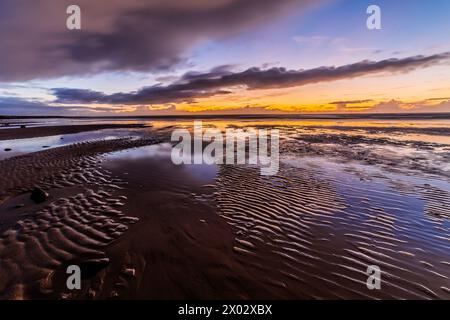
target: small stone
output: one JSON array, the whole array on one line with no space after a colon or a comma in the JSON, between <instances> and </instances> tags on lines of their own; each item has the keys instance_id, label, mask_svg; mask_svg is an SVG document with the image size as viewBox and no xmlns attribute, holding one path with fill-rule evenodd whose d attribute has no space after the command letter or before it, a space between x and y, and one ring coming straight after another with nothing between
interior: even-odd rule
<instances>
[{"instance_id":1,"label":"small stone","mask_svg":"<svg viewBox=\"0 0 450 320\"><path fill-rule=\"evenodd\" d=\"M49 148L51 146L42 146L42 148Z\"/></svg>"},{"instance_id":2,"label":"small stone","mask_svg":"<svg viewBox=\"0 0 450 320\"><path fill-rule=\"evenodd\" d=\"M7 152L13 150L10 148L6 148L3 150Z\"/></svg>"},{"instance_id":3,"label":"small stone","mask_svg":"<svg viewBox=\"0 0 450 320\"><path fill-rule=\"evenodd\" d=\"M31 193L31 194L30 198L36 203L40 203L45 202L49 195L48 193L43 190L39 188L35 188Z\"/></svg>"},{"instance_id":4,"label":"small stone","mask_svg":"<svg viewBox=\"0 0 450 320\"><path fill-rule=\"evenodd\" d=\"M25 126L27 125L21 125L20 128L22 128L22 129L27 127Z\"/></svg>"}]
</instances>

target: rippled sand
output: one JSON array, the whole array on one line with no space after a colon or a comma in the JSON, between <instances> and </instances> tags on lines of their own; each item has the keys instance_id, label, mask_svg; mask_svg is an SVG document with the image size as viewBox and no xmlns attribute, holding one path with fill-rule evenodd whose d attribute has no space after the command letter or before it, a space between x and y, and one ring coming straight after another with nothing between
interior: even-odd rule
<instances>
[{"instance_id":1,"label":"rippled sand","mask_svg":"<svg viewBox=\"0 0 450 320\"><path fill-rule=\"evenodd\" d=\"M123 139L82 143L12 158L0 162L0 170L2 174L0 198L1 202L0 209L2 216L0 228L3 232L0 238L0 293L3 298L12 298L16 299L38 297L52 291L52 276L61 266L69 264L74 260L104 257L104 248L128 229L127 225L136 222L135 218L127 217L119 209L127 198L118 194L120 181L111 178L100 166L101 156L106 152L155 143L154 139L131 140ZM30 190L36 185L50 192L50 197L43 203L38 205L29 200Z\"/></svg>"},{"instance_id":2,"label":"rippled sand","mask_svg":"<svg viewBox=\"0 0 450 320\"><path fill-rule=\"evenodd\" d=\"M450 171L448 165L450 146L439 140L398 137L390 131L359 128L355 131L276 125L281 131L281 168L276 176L261 176L259 167L246 165L196 165L176 166L171 163L167 124L155 128L140 137L93 141L64 146L10 158L0 161L1 185L0 201L0 297L9 299L32 298L98 299L117 298L201 299L216 298L241 299L292 299L329 298L334 299L391 298L450 299ZM73 292L65 287L65 268L71 264L85 265L82 291ZM382 290L369 290L366 286L368 265L378 265L382 271ZM37 184L51 194L46 202L36 205L29 198L30 189Z\"/></svg>"}]
</instances>

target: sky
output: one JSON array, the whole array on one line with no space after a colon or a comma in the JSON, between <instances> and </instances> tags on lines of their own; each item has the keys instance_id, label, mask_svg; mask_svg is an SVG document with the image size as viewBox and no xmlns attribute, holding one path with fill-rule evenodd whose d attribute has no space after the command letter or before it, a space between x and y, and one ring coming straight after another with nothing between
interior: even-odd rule
<instances>
[{"instance_id":1,"label":"sky","mask_svg":"<svg viewBox=\"0 0 450 320\"><path fill-rule=\"evenodd\" d=\"M82 115L109 116L207 114L336 113L450 112L450 0L370 0L159 0L58 0L0 0L0 115ZM81 30L69 30L66 25L68 5L77 4L81 10ZM370 5L377 5L381 11L381 29L368 29L366 22L370 15L366 11Z\"/></svg>"}]
</instances>

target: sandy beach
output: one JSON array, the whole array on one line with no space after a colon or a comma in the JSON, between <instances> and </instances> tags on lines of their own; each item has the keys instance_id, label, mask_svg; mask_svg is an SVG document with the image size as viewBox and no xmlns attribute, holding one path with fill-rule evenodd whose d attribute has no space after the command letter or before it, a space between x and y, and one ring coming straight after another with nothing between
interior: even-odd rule
<instances>
[{"instance_id":1,"label":"sandy beach","mask_svg":"<svg viewBox=\"0 0 450 320\"><path fill-rule=\"evenodd\" d=\"M21 139L37 137L42 137L58 135L79 133L80 132L84 132L95 131L104 129L127 128L142 128L142 125L130 124L88 124L84 125L75 125L53 126L33 127L15 128L3 130L0 130L0 140L6 140Z\"/></svg>"},{"instance_id":2,"label":"sandy beach","mask_svg":"<svg viewBox=\"0 0 450 320\"><path fill-rule=\"evenodd\" d=\"M67 144L3 158L0 163L0 298L5 299L369 299L375 298L450 299L450 294L450 200L449 144L442 143L448 133L443 129L413 127L402 132L401 128L374 129L365 125L343 130L332 124L318 127L264 122L252 126L280 128L280 171L274 176L261 176L256 165L174 165L170 159L170 134L174 127L186 127L190 123L153 121L150 125L95 125L46 127L0 130L0 140L34 138L61 135L69 139L69 135L92 130L119 129L117 136ZM66 267L73 264L80 265L83 274L82 291L69 291L66 286ZM366 267L374 263L383 269L383 290L369 290L366 286ZM39 204L29 198L35 187L49 194ZM225 126L243 126L241 122L228 121ZM219 127L224 123L211 121ZM393 131L400 132L398 140Z\"/></svg>"}]
</instances>

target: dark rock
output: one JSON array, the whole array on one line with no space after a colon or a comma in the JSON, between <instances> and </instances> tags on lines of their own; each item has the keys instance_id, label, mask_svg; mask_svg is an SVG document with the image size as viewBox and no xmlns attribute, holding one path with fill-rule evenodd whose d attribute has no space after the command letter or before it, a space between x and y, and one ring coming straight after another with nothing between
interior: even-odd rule
<instances>
[{"instance_id":1,"label":"dark rock","mask_svg":"<svg viewBox=\"0 0 450 320\"><path fill-rule=\"evenodd\" d=\"M21 125L20 128L22 128L22 129L27 127L25 126L27 125Z\"/></svg>"},{"instance_id":2,"label":"dark rock","mask_svg":"<svg viewBox=\"0 0 450 320\"><path fill-rule=\"evenodd\" d=\"M4 151L11 151L13 149L9 148L5 148Z\"/></svg>"},{"instance_id":3,"label":"dark rock","mask_svg":"<svg viewBox=\"0 0 450 320\"><path fill-rule=\"evenodd\" d=\"M49 148L49 146L42 146L42 148Z\"/></svg>"},{"instance_id":4,"label":"dark rock","mask_svg":"<svg viewBox=\"0 0 450 320\"><path fill-rule=\"evenodd\" d=\"M98 259L94 259L86 260L80 263L79 266L81 270L81 278L83 279L87 279L91 278L97 274L100 271L109 265L109 258L102 258Z\"/></svg>"},{"instance_id":5,"label":"dark rock","mask_svg":"<svg viewBox=\"0 0 450 320\"><path fill-rule=\"evenodd\" d=\"M35 188L31 193L31 194L30 198L36 203L40 203L45 202L49 195L48 193L39 188Z\"/></svg>"}]
</instances>

